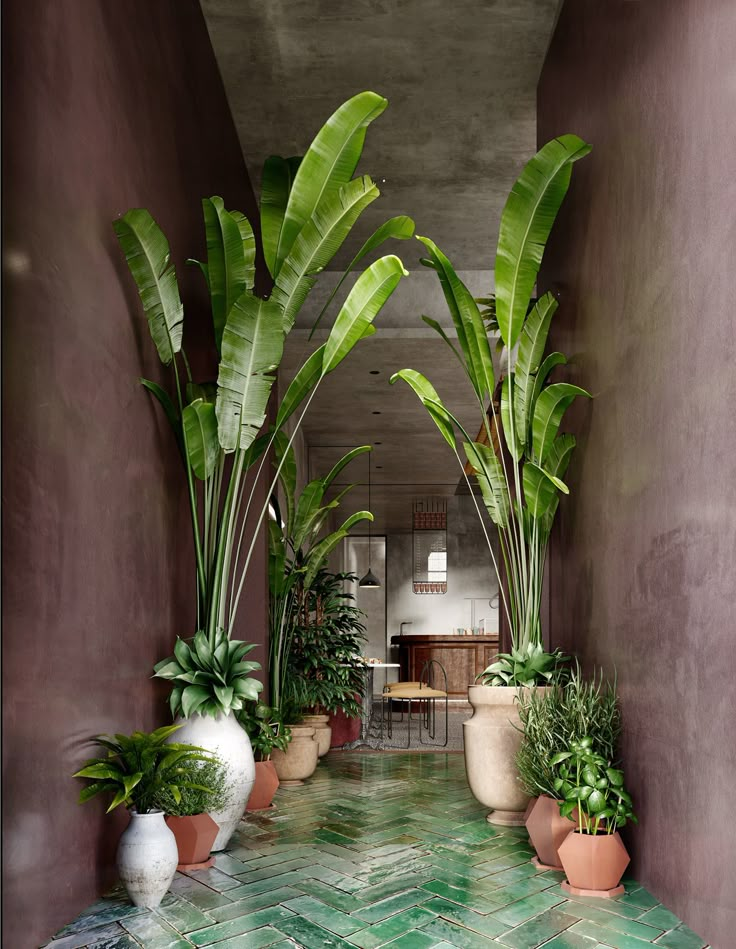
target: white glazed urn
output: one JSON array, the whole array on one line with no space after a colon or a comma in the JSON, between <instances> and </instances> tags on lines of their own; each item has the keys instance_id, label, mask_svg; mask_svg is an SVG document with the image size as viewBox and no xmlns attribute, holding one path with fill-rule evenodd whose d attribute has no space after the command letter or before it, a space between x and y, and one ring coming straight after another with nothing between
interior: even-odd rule
<instances>
[{"instance_id":1,"label":"white glazed urn","mask_svg":"<svg viewBox=\"0 0 736 949\"><path fill-rule=\"evenodd\" d=\"M225 715L218 713L216 717L196 713L186 719L177 716L176 723L184 725L171 736L171 741L185 743L201 747L217 756L226 769L226 780L230 795L229 801L222 810L209 812L210 817L218 824L220 829L212 847L212 852L224 850L243 816L255 779L255 762L249 737L232 713Z\"/></svg>"},{"instance_id":2,"label":"white glazed urn","mask_svg":"<svg viewBox=\"0 0 736 949\"><path fill-rule=\"evenodd\" d=\"M468 691L468 698L474 711L472 717L463 723L466 774L471 791L479 802L491 810L486 819L491 823L509 826L524 826L526 808L530 799L519 782L515 758L522 738L521 721L518 713L517 698L521 690L514 687L471 685Z\"/></svg>"},{"instance_id":3,"label":"white glazed urn","mask_svg":"<svg viewBox=\"0 0 736 949\"><path fill-rule=\"evenodd\" d=\"M174 877L178 862L178 848L174 835L165 822L163 810L156 810L140 815L135 809L131 809L130 822L120 838L117 853L118 872L132 903L137 906L153 909L159 906Z\"/></svg>"}]
</instances>

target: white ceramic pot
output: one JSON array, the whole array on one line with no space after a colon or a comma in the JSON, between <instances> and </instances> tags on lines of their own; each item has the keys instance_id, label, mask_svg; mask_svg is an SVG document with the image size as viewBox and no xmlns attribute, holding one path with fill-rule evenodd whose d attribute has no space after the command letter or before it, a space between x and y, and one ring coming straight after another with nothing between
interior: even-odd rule
<instances>
[{"instance_id":1,"label":"white ceramic pot","mask_svg":"<svg viewBox=\"0 0 736 949\"><path fill-rule=\"evenodd\" d=\"M466 773L471 791L479 802L493 810L486 816L489 822L509 826L523 826L529 798L519 782L515 759L522 738L521 723L517 707L518 689L513 687L470 685L467 696L473 709L473 716L463 723Z\"/></svg>"},{"instance_id":2,"label":"white ceramic pot","mask_svg":"<svg viewBox=\"0 0 736 949\"><path fill-rule=\"evenodd\" d=\"M140 815L132 808L130 822L120 839L117 852L117 864L119 875L133 904L150 909L158 907L163 897L168 890L175 874L178 862L178 848L174 835L165 822L163 811L158 810Z\"/></svg>"},{"instance_id":3,"label":"white ceramic pot","mask_svg":"<svg viewBox=\"0 0 736 949\"><path fill-rule=\"evenodd\" d=\"M189 719L177 718L176 723L184 726L172 734L170 741L185 743L201 747L217 756L226 769L228 787L230 792L230 800L222 810L209 812L211 818L219 825L220 829L212 847L213 852L224 850L243 816L255 779L255 762L249 737L232 713L224 716L221 712L215 717L195 713Z\"/></svg>"}]
</instances>

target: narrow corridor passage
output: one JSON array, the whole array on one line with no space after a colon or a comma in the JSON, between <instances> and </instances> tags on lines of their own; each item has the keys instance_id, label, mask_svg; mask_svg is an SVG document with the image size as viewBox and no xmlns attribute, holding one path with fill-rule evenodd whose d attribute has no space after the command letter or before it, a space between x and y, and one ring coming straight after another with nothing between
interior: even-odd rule
<instances>
[{"instance_id":1,"label":"narrow corridor passage","mask_svg":"<svg viewBox=\"0 0 736 949\"><path fill-rule=\"evenodd\" d=\"M570 899L560 888L562 873L536 871L530 860L532 852L524 831L494 828L485 821L485 811L471 796L465 778L462 754L401 754L331 753L304 787L278 790L273 811L249 815L235 836L230 851L217 856L216 868L177 875L158 912L133 908L120 890L91 907L48 945L54 949L136 949L181 949L213 945L218 949L284 949L298 945L307 949L431 949L481 949L487 947L566 949L641 949L652 944L669 949L702 949L704 943L634 880L625 880L626 894L616 900Z\"/></svg>"}]
</instances>

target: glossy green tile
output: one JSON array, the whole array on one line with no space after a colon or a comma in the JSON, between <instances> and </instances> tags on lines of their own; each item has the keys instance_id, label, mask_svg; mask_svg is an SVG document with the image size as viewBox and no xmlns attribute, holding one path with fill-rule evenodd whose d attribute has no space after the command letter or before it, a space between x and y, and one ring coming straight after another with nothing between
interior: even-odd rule
<instances>
[{"instance_id":1,"label":"glossy green tile","mask_svg":"<svg viewBox=\"0 0 736 949\"><path fill-rule=\"evenodd\" d=\"M470 929L482 935L493 938L508 930L509 926L491 915L483 915L472 910L436 896L423 905L430 910L440 916L463 927Z\"/></svg>"},{"instance_id":2,"label":"glossy green tile","mask_svg":"<svg viewBox=\"0 0 736 949\"><path fill-rule=\"evenodd\" d=\"M284 902L302 895L301 891L293 888L283 887L230 903L223 906L211 909L207 913L215 922L222 922ZM204 928L203 925L194 928Z\"/></svg>"},{"instance_id":3,"label":"glossy green tile","mask_svg":"<svg viewBox=\"0 0 736 949\"><path fill-rule=\"evenodd\" d=\"M398 937L383 945L382 949L429 949L437 945L437 939L433 936L420 930L413 930Z\"/></svg>"},{"instance_id":4,"label":"glossy green tile","mask_svg":"<svg viewBox=\"0 0 736 949\"><path fill-rule=\"evenodd\" d=\"M306 949L354 949L353 945L341 937L326 930L304 917L294 916L279 922L277 927L282 933L295 941L297 945Z\"/></svg>"},{"instance_id":5,"label":"glossy green tile","mask_svg":"<svg viewBox=\"0 0 736 949\"><path fill-rule=\"evenodd\" d=\"M215 949L263 949L263 947L274 947L287 945L292 949L294 944L285 942L282 932L267 926L247 933L236 935L231 938L220 941L215 944Z\"/></svg>"},{"instance_id":6,"label":"glossy green tile","mask_svg":"<svg viewBox=\"0 0 736 949\"><path fill-rule=\"evenodd\" d=\"M562 902L561 896L553 896L546 893L536 893L502 907L494 911L493 915L502 922L506 923L511 927L517 926L534 916L543 912Z\"/></svg>"},{"instance_id":7,"label":"glossy green tile","mask_svg":"<svg viewBox=\"0 0 736 949\"><path fill-rule=\"evenodd\" d=\"M422 890L414 888L355 911L353 915L368 924L376 923L409 907L423 903L430 899L430 894Z\"/></svg>"},{"instance_id":8,"label":"glossy green tile","mask_svg":"<svg viewBox=\"0 0 736 949\"><path fill-rule=\"evenodd\" d=\"M212 924L216 919L179 896L169 892L165 896L155 914L164 920L177 931L185 934L196 929L200 929Z\"/></svg>"},{"instance_id":9,"label":"glossy green tile","mask_svg":"<svg viewBox=\"0 0 736 949\"><path fill-rule=\"evenodd\" d=\"M656 943L657 946L663 946L667 949L703 949L706 945L705 941L695 933L681 924L678 928L666 933L659 938Z\"/></svg>"},{"instance_id":10,"label":"glossy green tile","mask_svg":"<svg viewBox=\"0 0 736 949\"><path fill-rule=\"evenodd\" d=\"M571 927L571 931L596 938L602 944L613 949L643 949L647 946L651 949L652 943L627 934L621 933L586 920L582 920Z\"/></svg>"},{"instance_id":11,"label":"glossy green tile","mask_svg":"<svg viewBox=\"0 0 736 949\"><path fill-rule=\"evenodd\" d=\"M568 913L581 919L586 919L617 931L635 936L646 941L652 942L662 935L662 930L607 911L609 901L605 899L598 899L600 908L573 901L569 901L558 906L557 910Z\"/></svg>"},{"instance_id":12,"label":"glossy green tile","mask_svg":"<svg viewBox=\"0 0 736 949\"><path fill-rule=\"evenodd\" d=\"M499 945L488 937L446 919L437 917L434 921L422 927L422 931L434 937L439 941L448 941L465 949L487 949Z\"/></svg>"},{"instance_id":13,"label":"glossy green tile","mask_svg":"<svg viewBox=\"0 0 736 949\"><path fill-rule=\"evenodd\" d=\"M595 949L601 945L596 939L566 930L548 942L544 944L543 949Z\"/></svg>"},{"instance_id":14,"label":"glossy green tile","mask_svg":"<svg viewBox=\"0 0 736 949\"><path fill-rule=\"evenodd\" d=\"M342 936L347 936L361 928L365 925L363 921L348 915L310 896L305 895L288 901L282 905L294 913L304 917L332 932Z\"/></svg>"},{"instance_id":15,"label":"glossy green tile","mask_svg":"<svg viewBox=\"0 0 736 949\"><path fill-rule=\"evenodd\" d=\"M364 949L373 949L411 930L420 928L425 924L436 918L432 912L421 906L414 906L355 933L348 938L351 943Z\"/></svg>"},{"instance_id":16,"label":"glossy green tile","mask_svg":"<svg viewBox=\"0 0 736 949\"><path fill-rule=\"evenodd\" d=\"M487 892L471 888L461 888L433 879L420 887L431 893L450 901L484 914L493 913L501 904L489 896Z\"/></svg>"},{"instance_id":17,"label":"glossy green tile","mask_svg":"<svg viewBox=\"0 0 736 949\"><path fill-rule=\"evenodd\" d=\"M535 916L498 938L498 942L513 949L535 949L567 929L577 921L575 917L566 914L556 909L552 909Z\"/></svg>"},{"instance_id":18,"label":"glossy green tile","mask_svg":"<svg viewBox=\"0 0 736 949\"><path fill-rule=\"evenodd\" d=\"M188 937L195 946L205 946L233 936L237 936L284 919L294 915L290 911L282 907L271 907L241 916L226 922L218 923L208 928L190 933Z\"/></svg>"},{"instance_id":19,"label":"glossy green tile","mask_svg":"<svg viewBox=\"0 0 736 949\"><path fill-rule=\"evenodd\" d=\"M46 949L83 949L88 946L97 946L100 942L115 938L119 938L126 935L125 931L119 923L114 923L85 930L79 933L68 935L59 939L55 939L48 943Z\"/></svg>"},{"instance_id":20,"label":"glossy green tile","mask_svg":"<svg viewBox=\"0 0 736 949\"><path fill-rule=\"evenodd\" d=\"M649 910L639 917L640 921L659 928L663 930L671 930L676 928L681 922L676 915L660 905Z\"/></svg>"},{"instance_id":21,"label":"glossy green tile","mask_svg":"<svg viewBox=\"0 0 736 949\"><path fill-rule=\"evenodd\" d=\"M365 902L358 897L318 880L302 880L299 884L299 890L318 899L327 904L346 913L350 913L365 907Z\"/></svg>"},{"instance_id":22,"label":"glossy green tile","mask_svg":"<svg viewBox=\"0 0 736 949\"><path fill-rule=\"evenodd\" d=\"M123 922L123 927L131 936L148 949L186 949L192 944L162 919L158 919L151 914L138 915Z\"/></svg>"}]
</instances>

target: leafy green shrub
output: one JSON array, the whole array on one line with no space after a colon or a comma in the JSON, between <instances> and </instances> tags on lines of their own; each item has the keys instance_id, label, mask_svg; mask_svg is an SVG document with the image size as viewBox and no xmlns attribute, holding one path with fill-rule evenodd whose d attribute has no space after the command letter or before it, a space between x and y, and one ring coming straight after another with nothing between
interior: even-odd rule
<instances>
[{"instance_id":1,"label":"leafy green shrub","mask_svg":"<svg viewBox=\"0 0 736 949\"><path fill-rule=\"evenodd\" d=\"M256 703L249 703L240 711L236 713L238 720L249 736L253 750L258 760L263 761L269 760L274 748L285 751L291 739L290 729L285 725L278 709L268 706L260 701Z\"/></svg>"},{"instance_id":2,"label":"leafy green shrub","mask_svg":"<svg viewBox=\"0 0 736 949\"><path fill-rule=\"evenodd\" d=\"M624 787L624 772L611 767L610 761L595 751L593 738L586 736L579 741L572 742L570 748L555 755L551 763L556 775L554 783L557 798L561 799L560 812L563 817L570 817L577 807L579 832L592 835L600 833L612 834L629 821L639 823L633 811L631 797Z\"/></svg>"},{"instance_id":3,"label":"leafy green shrub","mask_svg":"<svg viewBox=\"0 0 736 949\"><path fill-rule=\"evenodd\" d=\"M213 757L206 760L184 760L174 769L177 775L180 792L178 801L170 787L165 786L161 788L155 799L155 807L162 810L168 815L179 817L191 816L210 811L219 811L226 807L230 800L232 791L227 779L226 769L219 759Z\"/></svg>"}]
</instances>

